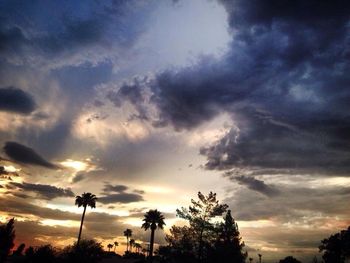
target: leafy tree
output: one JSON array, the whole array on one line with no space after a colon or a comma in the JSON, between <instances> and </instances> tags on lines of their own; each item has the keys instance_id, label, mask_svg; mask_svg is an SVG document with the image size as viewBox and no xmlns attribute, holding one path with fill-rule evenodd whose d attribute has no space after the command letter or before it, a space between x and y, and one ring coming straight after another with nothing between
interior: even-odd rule
<instances>
[{"instance_id":1,"label":"leafy tree","mask_svg":"<svg viewBox=\"0 0 350 263\"><path fill-rule=\"evenodd\" d=\"M228 210L224 218L224 222L218 224L216 228L217 234L217 238L215 242L213 247L211 247L210 252L210 261L215 262L229 262L244 263L248 253L241 251L245 245L241 240L240 234L237 223L236 223L231 214L231 210Z\"/></svg>"},{"instance_id":2,"label":"leafy tree","mask_svg":"<svg viewBox=\"0 0 350 263\"><path fill-rule=\"evenodd\" d=\"M132 235L132 231L131 229L127 229L124 231L124 235L127 239L126 246L127 246L126 248L126 252L130 251L129 250L128 248L129 244L129 239Z\"/></svg>"},{"instance_id":3,"label":"leafy tree","mask_svg":"<svg viewBox=\"0 0 350 263\"><path fill-rule=\"evenodd\" d=\"M14 218L11 218L6 225L1 225L0 228L0 262L5 262L7 257L8 257L9 253L14 246L15 233L14 226Z\"/></svg>"},{"instance_id":4,"label":"leafy tree","mask_svg":"<svg viewBox=\"0 0 350 263\"><path fill-rule=\"evenodd\" d=\"M54 247L53 247L50 245L44 245L35 249L34 252L32 259L33 262L39 262L52 263L57 262L57 257L56 259L57 252Z\"/></svg>"},{"instance_id":5,"label":"leafy tree","mask_svg":"<svg viewBox=\"0 0 350 263\"><path fill-rule=\"evenodd\" d=\"M333 235L332 235L328 238L321 241L321 245L319 247L320 252L324 252L322 257L325 263L341 263L345 262L345 260L350 258L350 227L348 227L348 229L342 231Z\"/></svg>"},{"instance_id":6,"label":"leafy tree","mask_svg":"<svg viewBox=\"0 0 350 263\"><path fill-rule=\"evenodd\" d=\"M13 255L17 255L18 256L23 255L24 249L25 249L25 245L23 242L22 245L21 243L13 253Z\"/></svg>"},{"instance_id":7,"label":"leafy tree","mask_svg":"<svg viewBox=\"0 0 350 263\"><path fill-rule=\"evenodd\" d=\"M104 252L101 243L99 243L94 240L86 240L82 239L79 244L79 247L76 242L73 246L68 246L64 248L61 254L61 256L64 261L64 262L71 263L83 262L86 263L94 263L99 262L102 257Z\"/></svg>"},{"instance_id":8,"label":"leafy tree","mask_svg":"<svg viewBox=\"0 0 350 263\"><path fill-rule=\"evenodd\" d=\"M92 207L90 208L95 208L96 206L97 197L93 194L89 193L84 193L80 196L76 196L75 205L77 205L79 207L83 206L84 209L83 212L81 220L80 228L77 243L77 245L78 247L80 242L82 230L85 214L87 206Z\"/></svg>"},{"instance_id":9,"label":"leafy tree","mask_svg":"<svg viewBox=\"0 0 350 263\"><path fill-rule=\"evenodd\" d=\"M34 250L35 249L31 246L29 247L25 250L25 257L27 262L33 262Z\"/></svg>"},{"instance_id":10,"label":"leafy tree","mask_svg":"<svg viewBox=\"0 0 350 263\"><path fill-rule=\"evenodd\" d=\"M194 258L195 254L195 248L194 244L196 240L195 239L195 232L192 227L182 226L184 227L176 226L172 226L170 230L170 234L166 235L165 239L169 245L172 249L173 252L175 252L173 256L176 258L183 260L185 258Z\"/></svg>"},{"instance_id":11,"label":"leafy tree","mask_svg":"<svg viewBox=\"0 0 350 263\"><path fill-rule=\"evenodd\" d=\"M141 227L146 230L150 229L151 231L150 244L149 257L152 258L153 254L154 239L155 231L158 228L163 229L164 225L165 225L164 218L164 217L161 212L156 209L154 210L149 210L144 216L143 222L144 220L144 222Z\"/></svg>"},{"instance_id":12,"label":"leafy tree","mask_svg":"<svg viewBox=\"0 0 350 263\"><path fill-rule=\"evenodd\" d=\"M216 193L210 192L208 196L204 196L201 192L198 192L198 201L191 199L192 204L188 209L186 208L177 209L177 216L186 220L189 222L190 226L194 231L196 236L197 256L200 262L203 260L203 247L212 241L213 236L214 224L212 221L213 218L220 216L227 210L228 206L225 204L219 204L219 202L216 198Z\"/></svg>"},{"instance_id":13,"label":"leafy tree","mask_svg":"<svg viewBox=\"0 0 350 263\"><path fill-rule=\"evenodd\" d=\"M280 260L279 263L301 263L301 261L300 261L295 258L291 256L289 256L285 257L286 258Z\"/></svg>"}]
</instances>

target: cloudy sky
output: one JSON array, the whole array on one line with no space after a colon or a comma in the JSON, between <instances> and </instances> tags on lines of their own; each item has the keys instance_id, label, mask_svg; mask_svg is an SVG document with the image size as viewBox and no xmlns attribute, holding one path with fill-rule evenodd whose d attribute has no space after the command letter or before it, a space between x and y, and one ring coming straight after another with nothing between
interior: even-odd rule
<instances>
[{"instance_id":1,"label":"cloudy sky","mask_svg":"<svg viewBox=\"0 0 350 263\"><path fill-rule=\"evenodd\" d=\"M106 244L116 240L120 242L120 251L124 250L123 229L132 228L136 240L147 241L149 235L140 229L142 214L149 209L157 208L165 214L167 226L182 223L175 216L175 209L189 204L199 191L217 193L219 200L228 204L239 225L247 249L252 257L261 252L267 261L289 255L307 259L316 254L320 240L350 225L349 199L350 195L350 74L350 24L350 5L348 1L290 0L260 0L122 1L31 1L3 0L0 6L0 222L16 217L17 241L35 245L50 243L60 247L76 240L81 210L74 206L74 196L90 191L99 197L96 210L88 212L83 233L84 238L95 238ZM164 242L163 233L158 232L158 242Z\"/></svg>"}]
</instances>

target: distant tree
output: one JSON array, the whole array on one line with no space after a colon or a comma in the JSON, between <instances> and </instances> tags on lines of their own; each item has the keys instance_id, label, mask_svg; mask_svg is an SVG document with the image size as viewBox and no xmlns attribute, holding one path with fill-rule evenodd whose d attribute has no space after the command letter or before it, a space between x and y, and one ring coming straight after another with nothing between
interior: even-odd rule
<instances>
[{"instance_id":1,"label":"distant tree","mask_svg":"<svg viewBox=\"0 0 350 263\"><path fill-rule=\"evenodd\" d=\"M131 229L127 229L124 231L124 235L127 239L126 246L127 246L126 248L126 252L130 251L129 250L129 246L128 248L129 244L129 239L132 235L132 231Z\"/></svg>"},{"instance_id":2,"label":"distant tree","mask_svg":"<svg viewBox=\"0 0 350 263\"><path fill-rule=\"evenodd\" d=\"M302 262L298 260L292 256L289 256L285 257L286 258L280 260L279 263L300 263Z\"/></svg>"},{"instance_id":3,"label":"distant tree","mask_svg":"<svg viewBox=\"0 0 350 263\"><path fill-rule=\"evenodd\" d=\"M17 256L23 255L24 249L25 249L25 245L23 242L22 245L21 243L13 253L13 255L19 255Z\"/></svg>"},{"instance_id":4,"label":"distant tree","mask_svg":"<svg viewBox=\"0 0 350 263\"><path fill-rule=\"evenodd\" d=\"M162 230L165 224L164 219L164 217L161 212L156 209L154 210L149 210L144 216L142 227L145 231L149 229L151 230L150 245L149 255L150 259L152 259L153 253L154 240L155 230L158 228Z\"/></svg>"},{"instance_id":5,"label":"distant tree","mask_svg":"<svg viewBox=\"0 0 350 263\"><path fill-rule=\"evenodd\" d=\"M107 245L108 251L109 253L110 251L113 247L113 244L109 244Z\"/></svg>"},{"instance_id":6,"label":"distant tree","mask_svg":"<svg viewBox=\"0 0 350 263\"><path fill-rule=\"evenodd\" d=\"M52 263L57 262L57 257L56 259L57 252L54 247L53 247L50 245L44 245L35 249L34 252L32 259L33 262L39 262Z\"/></svg>"},{"instance_id":7,"label":"distant tree","mask_svg":"<svg viewBox=\"0 0 350 263\"><path fill-rule=\"evenodd\" d=\"M25 257L27 262L33 262L34 250L35 249L31 246L29 247L25 250Z\"/></svg>"},{"instance_id":8,"label":"distant tree","mask_svg":"<svg viewBox=\"0 0 350 263\"><path fill-rule=\"evenodd\" d=\"M13 218L9 220L7 224L3 225L0 226L0 262L5 262L11 250L14 246L15 233L14 226L14 218Z\"/></svg>"},{"instance_id":9,"label":"distant tree","mask_svg":"<svg viewBox=\"0 0 350 263\"><path fill-rule=\"evenodd\" d=\"M214 223L210 221L217 216L221 216L227 210L228 206L225 204L219 204L219 202L216 198L216 194L212 192L209 193L208 196L204 196L201 192L198 192L198 201L191 199L192 204L188 209L186 208L177 209L177 216L186 220L189 222L190 226L194 231L196 236L197 256L200 262L203 260L203 248L205 243L209 243L213 237Z\"/></svg>"},{"instance_id":10,"label":"distant tree","mask_svg":"<svg viewBox=\"0 0 350 263\"><path fill-rule=\"evenodd\" d=\"M78 238L77 243L77 247L78 247L80 242L83 224L86 210L87 206L92 207L90 208L95 208L96 206L97 197L93 194L89 193L84 193L80 196L76 196L75 205L77 205L79 207L83 206L82 207L84 208L82 216L81 221Z\"/></svg>"},{"instance_id":11,"label":"distant tree","mask_svg":"<svg viewBox=\"0 0 350 263\"><path fill-rule=\"evenodd\" d=\"M217 236L216 240L213 246L209 249L210 253L209 252L211 262L223 262L221 263L227 262L244 263L247 257L247 253L242 251L242 250L245 245L241 240L241 239L237 224L233 218L229 209L224 217L224 221L216 226Z\"/></svg>"},{"instance_id":12,"label":"distant tree","mask_svg":"<svg viewBox=\"0 0 350 263\"><path fill-rule=\"evenodd\" d=\"M250 263L253 261L253 258L250 257L249 260Z\"/></svg>"},{"instance_id":13,"label":"distant tree","mask_svg":"<svg viewBox=\"0 0 350 263\"><path fill-rule=\"evenodd\" d=\"M114 243L114 253L116 249L116 248L119 244L116 240Z\"/></svg>"},{"instance_id":14,"label":"distant tree","mask_svg":"<svg viewBox=\"0 0 350 263\"><path fill-rule=\"evenodd\" d=\"M134 246L136 250L136 253L140 253L140 252L142 248L141 244L137 243L135 243Z\"/></svg>"},{"instance_id":15,"label":"distant tree","mask_svg":"<svg viewBox=\"0 0 350 263\"><path fill-rule=\"evenodd\" d=\"M259 259L259 263L263 262L262 261L262 254L258 254Z\"/></svg>"},{"instance_id":16,"label":"distant tree","mask_svg":"<svg viewBox=\"0 0 350 263\"><path fill-rule=\"evenodd\" d=\"M88 263L95 263L100 261L104 253L101 243L97 242L94 240L86 240L82 239L79 244L79 249L77 249L77 242L73 245L68 246L64 248L61 254L61 258L62 258L64 262L71 263L77 263L81 262Z\"/></svg>"},{"instance_id":17,"label":"distant tree","mask_svg":"<svg viewBox=\"0 0 350 263\"><path fill-rule=\"evenodd\" d=\"M129 244L130 252L132 252L132 248L134 247L135 241L134 239L130 239Z\"/></svg>"},{"instance_id":18,"label":"distant tree","mask_svg":"<svg viewBox=\"0 0 350 263\"><path fill-rule=\"evenodd\" d=\"M325 263L341 263L345 262L345 260L350 258L350 227L347 228L349 229L344 230L329 237L321 241L321 245L319 247L320 252L323 252L323 256L322 256Z\"/></svg>"}]
</instances>

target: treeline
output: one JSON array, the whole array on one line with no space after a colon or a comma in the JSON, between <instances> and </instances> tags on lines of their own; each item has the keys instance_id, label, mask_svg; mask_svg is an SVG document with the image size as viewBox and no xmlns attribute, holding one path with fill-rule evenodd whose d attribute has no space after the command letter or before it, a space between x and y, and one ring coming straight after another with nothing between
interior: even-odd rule
<instances>
[{"instance_id":1,"label":"treeline","mask_svg":"<svg viewBox=\"0 0 350 263\"><path fill-rule=\"evenodd\" d=\"M162 229L165 224L163 214L157 210L149 210L144 216L142 227L145 230L150 230L150 241L147 249L132 239L132 229L125 229L124 234L127 240L124 258L131 258L138 262L142 262L197 263L228 263L263 262L262 254L258 254L255 258L249 256L245 249L245 245L241 238L238 226L226 204L222 204L216 199L216 194L211 192L206 196L199 192L197 200L191 199L191 205L187 208L177 209L177 216L187 221L186 226L172 226L165 238L167 245L161 246L153 253L153 247L156 229ZM15 236L14 219L10 219L8 223L0 226L0 263L6 262L21 263L32 263L36 262L59 263L81 262L92 263L98 262L107 257L122 257L114 253L119 242L107 245L108 252L104 251L102 244L92 240L81 240L81 231L87 205L94 206L97 198L89 193L85 194L81 197L89 197L84 201L79 196L77 205L85 207L77 242L62 249L57 249L49 245L40 246L35 248L31 247L26 248L25 244L20 245L13 251ZM319 249L323 254L323 263L345 263L350 257L350 226L349 228L333 235L326 239L322 240ZM280 260L279 263L302 263L291 256ZM313 263L319 262L314 257Z\"/></svg>"}]
</instances>

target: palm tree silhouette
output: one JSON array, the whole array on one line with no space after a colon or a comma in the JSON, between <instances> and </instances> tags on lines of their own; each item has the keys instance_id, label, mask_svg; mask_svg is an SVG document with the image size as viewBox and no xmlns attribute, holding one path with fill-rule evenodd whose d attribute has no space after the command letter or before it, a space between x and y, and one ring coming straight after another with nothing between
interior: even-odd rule
<instances>
[{"instance_id":1,"label":"palm tree silhouette","mask_svg":"<svg viewBox=\"0 0 350 263\"><path fill-rule=\"evenodd\" d=\"M262 255L260 254L258 254L259 258L259 263L263 262L261 261Z\"/></svg>"},{"instance_id":2,"label":"palm tree silhouette","mask_svg":"<svg viewBox=\"0 0 350 263\"><path fill-rule=\"evenodd\" d=\"M128 252L129 251L128 246L129 248L129 237L133 236L132 235L132 230L131 229L127 229L124 231L124 235L127 239L127 243L126 244L127 246L126 251Z\"/></svg>"},{"instance_id":3,"label":"palm tree silhouette","mask_svg":"<svg viewBox=\"0 0 350 263\"><path fill-rule=\"evenodd\" d=\"M140 252L142 248L141 244L137 243L135 243L134 246L136 249L136 253L140 253Z\"/></svg>"},{"instance_id":4,"label":"palm tree silhouette","mask_svg":"<svg viewBox=\"0 0 350 263\"><path fill-rule=\"evenodd\" d=\"M108 249L108 252L111 252L109 251L113 248L113 244L109 244L107 245Z\"/></svg>"},{"instance_id":5,"label":"palm tree silhouette","mask_svg":"<svg viewBox=\"0 0 350 263\"><path fill-rule=\"evenodd\" d=\"M80 228L77 243L77 247L79 246L79 242L80 242L83 224L86 210L86 207L89 206L92 208L95 208L96 206L97 197L93 194L84 192L81 196L76 196L75 205L77 205L79 207L83 206L84 209L83 212L81 220Z\"/></svg>"},{"instance_id":6,"label":"palm tree silhouette","mask_svg":"<svg viewBox=\"0 0 350 263\"><path fill-rule=\"evenodd\" d=\"M156 209L154 210L149 210L144 216L144 220L143 218L144 223L142 224L142 228L146 230L151 229L150 246L149 253L149 257L152 258L153 254L154 237L155 231L158 228L163 229L163 228L165 224L164 220L164 216L161 213L161 212Z\"/></svg>"},{"instance_id":7,"label":"palm tree silhouette","mask_svg":"<svg viewBox=\"0 0 350 263\"><path fill-rule=\"evenodd\" d=\"M128 248L130 248L130 252L132 252L132 248L133 248L135 244L135 240L134 239L130 239L129 243L130 247Z\"/></svg>"},{"instance_id":8,"label":"palm tree silhouette","mask_svg":"<svg viewBox=\"0 0 350 263\"><path fill-rule=\"evenodd\" d=\"M253 261L253 258L250 257L249 260L250 263Z\"/></svg>"},{"instance_id":9,"label":"palm tree silhouette","mask_svg":"<svg viewBox=\"0 0 350 263\"><path fill-rule=\"evenodd\" d=\"M116 240L114 243L114 253L116 249L116 248L119 244Z\"/></svg>"}]
</instances>

